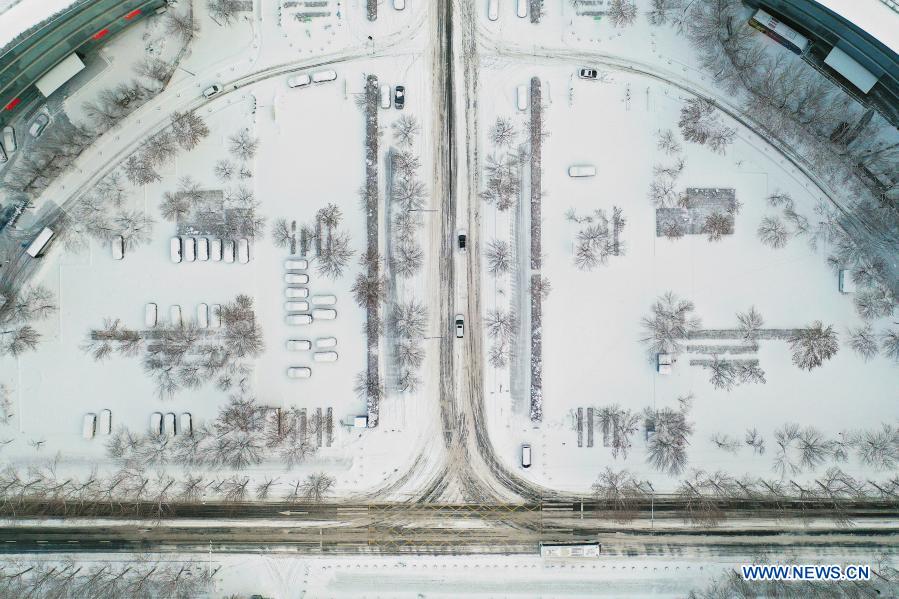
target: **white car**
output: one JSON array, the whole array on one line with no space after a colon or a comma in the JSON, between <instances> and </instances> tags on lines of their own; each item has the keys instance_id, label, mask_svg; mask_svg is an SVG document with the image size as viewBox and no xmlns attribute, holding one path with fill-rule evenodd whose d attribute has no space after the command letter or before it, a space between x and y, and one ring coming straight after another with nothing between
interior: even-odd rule
<instances>
[{"instance_id":1,"label":"white car","mask_svg":"<svg viewBox=\"0 0 899 599\"><path fill-rule=\"evenodd\" d=\"M285 301L284 306L285 311L290 312L305 312L309 310L309 303L306 301L298 301L295 300L291 301Z\"/></svg>"},{"instance_id":2,"label":"white car","mask_svg":"<svg viewBox=\"0 0 899 599\"><path fill-rule=\"evenodd\" d=\"M237 249L237 254L239 263L244 264L248 263L250 259L249 246L249 242L246 238L242 238L238 240Z\"/></svg>"},{"instance_id":3,"label":"white car","mask_svg":"<svg viewBox=\"0 0 899 599\"><path fill-rule=\"evenodd\" d=\"M528 444L523 444L521 447L521 464L523 468L529 468L532 462L531 457L531 446Z\"/></svg>"},{"instance_id":4,"label":"white car","mask_svg":"<svg viewBox=\"0 0 899 599\"><path fill-rule=\"evenodd\" d=\"M569 177L575 178L586 177L591 177L595 176L596 172L596 168L591 165L573 165L568 168L568 173Z\"/></svg>"},{"instance_id":5,"label":"white car","mask_svg":"<svg viewBox=\"0 0 899 599\"><path fill-rule=\"evenodd\" d=\"M182 434L191 435L192 433L192 418L191 413L187 412L183 412L180 416L179 425Z\"/></svg>"},{"instance_id":6,"label":"white car","mask_svg":"<svg viewBox=\"0 0 899 599\"><path fill-rule=\"evenodd\" d=\"M196 249L197 255L197 259L200 261L209 261L209 238L201 237L197 239L197 245Z\"/></svg>"},{"instance_id":7,"label":"white car","mask_svg":"<svg viewBox=\"0 0 899 599\"><path fill-rule=\"evenodd\" d=\"M171 412L165 414L164 419L164 430L165 434L169 436L173 436L177 434L176 423L176 415Z\"/></svg>"},{"instance_id":8,"label":"white car","mask_svg":"<svg viewBox=\"0 0 899 599\"><path fill-rule=\"evenodd\" d=\"M299 340L294 339L286 341L286 346L289 351L307 351L311 349L311 342L308 340Z\"/></svg>"},{"instance_id":9,"label":"white car","mask_svg":"<svg viewBox=\"0 0 899 599\"><path fill-rule=\"evenodd\" d=\"M222 91L222 86L219 84L214 84L207 88L203 92L203 96L208 99L218 94Z\"/></svg>"},{"instance_id":10,"label":"white car","mask_svg":"<svg viewBox=\"0 0 899 599\"><path fill-rule=\"evenodd\" d=\"M125 245L123 236L117 235L112 238L111 244L112 250L112 255L114 259L118 260L122 260L124 257L124 249Z\"/></svg>"},{"instance_id":11,"label":"white car","mask_svg":"<svg viewBox=\"0 0 899 599\"><path fill-rule=\"evenodd\" d=\"M336 319L337 315L337 311L333 309L314 309L312 312L312 316L314 320L332 320Z\"/></svg>"},{"instance_id":12,"label":"white car","mask_svg":"<svg viewBox=\"0 0 899 599\"><path fill-rule=\"evenodd\" d=\"M209 311L208 304L204 303L199 303L197 310L197 323L200 328L208 328L209 324Z\"/></svg>"},{"instance_id":13,"label":"white car","mask_svg":"<svg viewBox=\"0 0 899 599\"><path fill-rule=\"evenodd\" d=\"M182 313L180 305L172 305L170 308L170 324L174 327L181 327L183 322L182 319Z\"/></svg>"},{"instance_id":14,"label":"white car","mask_svg":"<svg viewBox=\"0 0 899 599\"><path fill-rule=\"evenodd\" d=\"M286 324L291 325L298 326L303 325L307 325L312 323L312 316L305 314L290 314L285 317Z\"/></svg>"},{"instance_id":15,"label":"white car","mask_svg":"<svg viewBox=\"0 0 899 599\"><path fill-rule=\"evenodd\" d=\"M235 259L235 242L232 240L226 240L223 244L223 258L225 263L233 263Z\"/></svg>"},{"instance_id":16,"label":"white car","mask_svg":"<svg viewBox=\"0 0 899 599\"><path fill-rule=\"evenodd\" d=\"M324 70L313 73L312 78L313 83L320 83L332 81L336 80L338 74L333 70Z\"/></svg>"},{"instance_id":17,"label":"white car","mask_svg":"<svg viewBox=\"0 0 899 599\"><path fill-rule=\"evenodd\" d=\"M162 414L159 412L152 412L150 420L150 433L156 435L162 434Z\"/></svg>"},{"instance_id":18,"label":"white car","mask_svg":"<svg viewBox=\"0 0 899 599\"><path fill-rule=\"evenodd\" d=\"M87 439L91 439L94 437L96 429L96 415L93 413L89 413L84 416L83 421L83 438Z\"/></svg>"},{"instance_id":19,"label":"white car","mask_svg":"<svg viewBox=\"0 0 899 599\"><path fill-rule=\"evenodd\" d=\"M308 288L298 287L289 287L285 289L285 297L289 299L294 299L298 298L300 299L307 298L309 293Z\"/></svg>"},{"instance_id":20,"label":"white car","mask_svg":"<svg viewBox=\"0 0 899 599\"><path fill-rule=\"evenodd\" d=\"M100 412L99 419L99 424L98 426L99 434L105 435L109 435L111 432L111 411L108 409L104 409Z\"/></svg>"},{"instance_id":21,"label":"white car","mask_svg":"<svg viewBox=\"0 0 899 599\"><path fill-rule=\"evenodd\" d=\"M313 357L314 361L319 362L336 362L338 359L338 353L334 351L326 351L324 352L315 352Z\"/></svg>"},{"instance_id":22,"label":"white car","mask_svg":"<svg viewBox=\"0 0 899 599\"><path fill-rule=\"evenodd\" d=\"M176 263L180 263L182 260L182 242L180 237L172 237L170 241L170 257L172 262Z\"/></svg>"},{"instance_id":23,"label":"white car","mask_svg":"<svg viewBox=\"0 0 899 599\"><path fill-rule=\"evenodd\" d=\"M182 247L183 245L183 260L186 262L191 262L195 261L196 257L196 239L192 237L187 237L183 239Z\"/></svg>"},{"instance_id":24,"label":"white car","mask_svg":"<svg viewBox=\"0 0 899 599\"><path fill-rule=\"evenodd\" d=\"M41 112L34 121L29 129L29 133L34 139L40 136L50 121L49 116Z\"/></svg>"},{"instance_id":25,"label":"white car","mask_svg":"<svg viewBox=\"0 0 899 599\"><path fill-rule=\"evenodd\" d=\"M211 307L211 316L210 323L213 328L219 328L222 326L221 311L221 304L213 304Z\"/></svg>"},{"instance_id":26,"label":"white car","mask_svg":"<svg viewBox=\"0 0 899 599\"><path fill-rule=\"evenodd\" d=\"M145 309L145 326L149 328L155 327L157 323L158 311L156 303L147 303Z\"/></svg>"},{"instance_id":27,"label":"white car","mask_svg":"<svg viewBox=\"0 0 899 599\"><path fill-rule=\"evenodd\" d=\"M336 305L337 299L335 295L327 294L317 295L312 296L311 301L314 304L320 306L327 306Z\"/></svg>"},{"instance_id":28,"label":"white car","mask_svg":"<svg viewBox=\"0 0 899 599\"><path fill-rule=\"evenodd\" d=\"M210 241L210 257L212 261L221 261L223 256L222 239L215 238Z\"/></svg>"},{"instance_id":29,"label":"white car","mask_svg":"<svg viewBox=\"0 0 899 599\"><path fill-rule=\"evenodd\" d=\"M307 74L299 74L291 77L287 79L287 85L291 88L295 88L307 86L312 82L311 77Z\"/></svg>"},{"instance_id":30,"label":"white car","mask_svg":"<svg viewBox=\"0 0 899 599\"><path fill-rule=\"evenodd\" d=\"M3 131L3 144L5 148L7 154L12 155L16 151L17 147L15 131L12 126L6 126Z\"/></svg>"},{"instance_id":31,"label":"white car","mask_svg":"<svg viewBox=\"0 0 899 599\"><path fill-rule=\"evenodd\" d=\"M391 106L391 90L389 85L382 85L380 88L380 105L382 109L389 109Z\"/></svg>"},{"instance_id":32,"label":"white car","mask_svg":"<svg viewBox=\"0 0 899 599\"><path fill-rule=\"evenodd\" d=\"M311 374L311 369L307 367L289 367L287 370L287 376L290 378L310 378Z\"/></svg>"},{"instance_id":33,"label":"white car","mask_svg":"<svg viewBox=\"0 0 899 599\"><path fill-rule=\"evenodd\" d=\"M286 270L306 270L308 267L308 261L305 259L289 259L285 261L284 266Z\"/></svg>"},{"instance_id":34,"label":"white car","mask_svg":"<svg viewBox=\"0 0 899 599\"><path fill-rule=\"evenodd\" d=\"M404 10L406 5L406 4L405 0L393 0L393 8L396 10Z\"/></svg>"},{"instance_id":35,"label":"white car","mask_svg":"<svg viewBox=\"0 0 899 599\"><path fill-rule=\"evenodd\" d=\"M296 284L307 284L309 281L309 276L305 274L286 273L284 277L285 283L293 285Z\"/></svg>"},{"instance_id":36,"label":"white car","mask_svg":"<svg viewBox=\"0 0 899 599\"><path fill-rule=\"evenodd\" d=\"M455 334L456 338L464 338L464 317L460 314L455 315Z\"/></svg>"},{"instance_id":37,"label":"white car","mask_svg":"<svg viewBox=\"0 0 899 599\"><path fill-rule=\"evenodd\" d=\"M336 347L337 343L337 339L334 337L324 337L316 339L316 348L320 349L325 348L331 348Z\"/></svg>"},{"instance_id":38,"label":"white car","mask_svg":"<svg viewBox=\"0 0 899 599\"><path fill-rule=\"evenodd\" d=\"M527 85L519 85L516 89L516 106L519 111L523 111L527 110L529 98L528 89Z\"/></svg>"}]
</instances>

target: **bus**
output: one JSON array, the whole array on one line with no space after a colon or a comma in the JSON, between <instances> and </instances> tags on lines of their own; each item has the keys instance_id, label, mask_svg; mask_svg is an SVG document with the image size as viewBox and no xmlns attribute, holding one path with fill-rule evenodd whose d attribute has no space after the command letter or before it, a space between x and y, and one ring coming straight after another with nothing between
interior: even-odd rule
<instances>
[{"instance_id":1,"label":"bus","mask_svg":"<svg viewBox=\"0 0 899 599\"><path fill-rule=\"evenodd\" d=\"M780 21L765 11L760 9L753 16L749 21L749 25L770 37L796 54L802 55L811 44L808 39L790 27Z\"/></svg>"},{"instance_id":2,"label":"bus","mask_svg":"<svg viewBox=\"0 0 899 599\"><path fill-rule=\"evenodd\" d=\"M44 250L54 235L54 231L48 227L45 227L27 248L26 253L33 258L38 258Z\"/></svg>"},{"instance_id":3,"label":"bus","mask_svg":"<svg viewBox=\"0 0 899 599\"><path fill-rule=\"evenodd\" d=\"M564 557L580 558L599 557L602 545L598 542L584 542L562 543L540 542L540 553L541 557L566 558Z\"/></svg>"}]
</instances>

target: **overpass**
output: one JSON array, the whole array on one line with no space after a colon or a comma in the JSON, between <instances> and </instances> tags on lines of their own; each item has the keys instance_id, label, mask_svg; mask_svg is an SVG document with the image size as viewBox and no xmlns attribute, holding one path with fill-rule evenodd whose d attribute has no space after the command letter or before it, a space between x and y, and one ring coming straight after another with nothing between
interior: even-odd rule
<instances>
[{"instance_id":1,"label":"overpass","mask_svg":"<svg viewBox=\"0 0 899 599\"><path fill-rule=\"evenodd\" d=\"M27 32L12 42L0 51L0 115L0 128L18 116L17 109L27 106L33 100L40 99L42 95L35 85L37 81L73 53L84 55L96 49L107 42L109 38L143 17L153 13L156 9L166 4L166 0L92 0L85 2L80 2Z\"/></svg>"}]
</instances>

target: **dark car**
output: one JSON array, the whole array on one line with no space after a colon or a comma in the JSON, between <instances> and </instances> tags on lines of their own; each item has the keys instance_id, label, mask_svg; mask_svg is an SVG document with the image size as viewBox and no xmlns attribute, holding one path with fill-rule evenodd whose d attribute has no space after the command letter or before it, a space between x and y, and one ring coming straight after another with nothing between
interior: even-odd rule
<instances>
[{"instance_id":1,"label":"dark car","mask_svg":"<svg viewBox=\"0 0 899 599\"><path fill-rule=\"evenodd\" d=\"M460 229L458 233L458 246L461 251L465 251L467 246L467 233L465 229Z\"/></svg>"},{"instance_id":2,"label":"dark car","mask_svg":"<svg viewBox=\"0 0 899 599\"><path fill-rule=\"evenodd\" d=\"M397 109L403 109L405 101L405 87L401 85L397 85L395 88L394 97L394 104Z\"/></svg>"}]
</instances>

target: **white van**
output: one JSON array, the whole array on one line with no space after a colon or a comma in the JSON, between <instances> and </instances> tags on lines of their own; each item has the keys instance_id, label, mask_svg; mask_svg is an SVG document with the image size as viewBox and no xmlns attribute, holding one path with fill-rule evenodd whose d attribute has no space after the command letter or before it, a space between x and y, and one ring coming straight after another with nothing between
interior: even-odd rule
<instances>
[{"instance_id":1,"label":"white van","mask_svg":"<svg viewBox=\"0 0 899 599\"><path fill-rule=\"evenodd\" d=\"M571 165L568 170L568 175L571 177L593 177L596 173L596 168L592 165Z\"/></svg>"},{"instance_id":2,"label":"white van","mask_svg":"<svg viewBox=\"0 0 899 599\"><path fill-rule=\"evenodd\" d=\"M389 109L391 106L391 89L389 85L382 85L380 88L380 105L382 109Z\"/></svg>"},{"instance_id":3,"label":"white van","mask_svg":"<svg viewBox=\"0 0 899 599\"><path fill-rule=\"evenodd\" d=\"M290 284L307 284L309 281L309 276L305 274L297 274L289 273L284 276L285 283Z\"/></svg>"},{"instance_id":4,"label":"white van","mask_svg":"<svg viewBox=\"0 0 899 599\"><path fill-rule=\"evenodd\" d=\"M305 301L287 301L284 305L285 311L290 312L305 312L309 310L309 303Z\"/></svg>"},{"instance_id":5,"label":"white van","mask_svg":"<svg viewBox=\"0 0 899 599\"><path fill-rule=\"evenodd\" d=\"M519 85L516 89L516 98L517 108L519 111L523 111L527 110L528 106L528 87L525 85Z\"/></svg>"},{"instance_id":6,"label":"white van","mask_svg":"<svg viewBox=\"0 0 899 599\"><path fill-rule=\"evenodd\" d=\"M312 321L312 316L305 314L290 314L285 317L285 320L288 325L309 325Z\"/></svg>"},{"instance_id":7,"label":"white van","mask_svg":"<svg viewBox=\"0 0 899 599\"><path fill-rule=\"evenodd\" d=\"M311 349L311 342L308 340L297 340L293 339L286 342L286 346L289 351L307 351Z\"/></svg>"},{"instance_id":8,"label":"white van","mask_svg":"<svg viewBox=\"0 0 899 599\"><path fill-rule=\"evenodd\" d=\"M521 447L521 466L524 468L529 468L531 465L531 446L528 444L523 444Z\"/></svg>"},{"instance_id":9,"label":"white van","mask_svg":"<svg viewBox=\"0 0 899 599\"><path fill-rule=\"evenodd\" d=\"M170 412L165 414L164 421L164 431L166 435L171 436L176 435L176 417L174 413Z\"/></svg>"},{"instance_id":10,"label":"white van","mask_svg":"<svg viewBox=\"0 0 899 599\"><path fill-rule=\"evenodd\" d=\"M209 261L209 238L202 237L197 239L197 259L200 261Z\"/></svg>"},{"instance_id":11,"label":"white van","mask_svg":"<svg viewBox=\"0 0 899 599\"><path fill-rule=\"evenodd\" d=\"M221 313L221 304L213 304L211 308L211 326L214 328L219 328L222 326Z\"/></svg>"},{"instance_id":12,"label":"white van","mask_svg":"<svg viewBox=\"0 0 899 599\"><path fill-rule=\"evenodd\" d=\"M160 435L162 432L162 414L159 412L152 412L150 420L150 433L156 435Z\"/></svg>"},{"instance_id":13,"label":"white van","mask_svg":"<svg viewBox=\"0 0 899 599\"><path fill-rule=\"evenodd\" d=\"M289 367L287 370L287 376L290 378L310 378L311 374L311 369L307 367Z\"/></svg>"},{"instance_id":14,"label":"white van","mask_svg":"<svg viewBox=\"0 0 899 599\"><path fill-rule=\"evenodd\" d=\"M182 326L182 316L181 309L180 305L172 305L170 308L170 324L175 327L179 327Z\"/></svg>"},{"instance_id":15,"label":"white van","mask_svg":"<svg viewBox=\"0 0 899 599\"><path fill-rule=\"evenodd\" d=\"M285 270L306 270L308 267L308 261L305 259L289 259L285 261Z\"/></svg>"},{"instance_id":16,"label":"white van","mask_svg":"<svg viewBox=\"0 0 899 599\"><path fill-rule=\"evenodd\" d=\"M337 315L337 311L333 309L314 309L312 312L313 319L318 320L331 320L336 319Z\"/></svg>"},{"instance_id":17,"label":"white van","mask_svg":"<svg viewBox=\"0 0 899 599\"><path fill-rule=\"evenodd\" d=\"M98 430L99 428L99 434L104 435L109 435L111 432L111 412L109 409L105 409L100 412Z\"/></svg>"},{"instance_id":18,"label":"white van","mask_svg":"<svg viewBox=\"0 0 899 599\"><path fill-rule=\"evenodd\" d=\"M841 269L839 272L839 291L844 294L856 293L856 285L852 277L852 273L851 269Z\"/></svg>"},{"instance_id":19,"label":"white van","mask_svg":"<svg viewBox=\"0 0 899 599\"><path fill-rule=\"evenodd\" d=\"M209 324L209 314L208 305L205 303L200 303L197 308L197 323L200 328L208 328Z\"/></svg>"},{"instance_id":20,"label":"white van","mask_svg":"<svg viewBox=\"0 0 899 599\"><path fill-rule=\"evenodd\" d=\"M239 263L244 264L248 263L250 259L249 248L249 243L246 238L242 238L238 240L237 248L238 252L238 259Z\"/></svg>"},{"instance_id":21,"label":"white van","mask_svg":"<svg viewBox=\"0 0 899 599\"><path fill-rule=\"evenodd\" d=\"M192 418L191 413L187 412L183 412L180 416L179 427L182 433L188 435L192 435Z\"/></svg>"},{"instance_id":22,"label":"white van","mask_svg":"<svg viewBox=\"0 0 899 599\"><path fill-rule=\"evenodd\" d=\"M307 74L300 74L288 78L287 83L288 87L293 88L303 87L309 85L311 82L311 77Z\"/></svg>"},{"instance_id":23,"label":"white van","mask_svg":"<svg viewBox=\"0 0 899 599\"><path fill-rule=\"evenodd\" d=\"M235 259L235 242L232 240L225 240L223 246L223 258L225 263L233 263Z\"/></svg>"},{"instance_id":24,"label":"white van","mask_svg":"<svg viewBox=\"0 0 899 599\"><path fill-rule=\"evenodd\" d=\"M172 237L170 241L170 255L172 262L176 263L180 263L182 260L182 243L180 237Z\"/></svg>"},{"instance_id":25,"label":"white van","mask_svg":"<svg viewBox=\"0 0 899 599\"><path fill-rule=\"evenodd\" d=\"M498 0L488 0L488 19L495 22L498 18Z\"/></svg>"},{"instance_id":26,"label":"white van","mask_svg":"<svg viewBox=\"0 0 899 599\"><path fill-rule=\"evenodd\" d=\"M196 238L188 237L183 239L183 260L186 262L191 262L195 261L196 257Z\"/></svg>"},{"instance_id":27,"label":"white van","mask_svg":"<svg viewBox=\"0 0 899 599\"><path fill-rule=\"evenodd\" d=\"M334 337L324 337L316 340L316 347L320 349L323 348L331 348L336 347L337 343L337 339Z\"/></svg>"},{"instance_id":28,"label":"white van","mask_svg":"<svg viewBox=\"0 0 899 599\"><path fill-rule=\"evenodd\" d=\"M96 415L93 413L89 413L84 416L83 421L83 431L82 429L83 438L87 439L91 439L94 437L96 428Z\"/></svg>"},{"instance_id":29,"label":"white van","mask_svg":"<svg viewBox=\"0 0 899 599\"><path fill-rule=\"evenodd\" d=\"M112 239L111 243L112 255L115 260L122 260L124 257L124 252L125 246L124 241L124 237L120 235L115 235Z\"/></svg>"},{"instance_id":30,"label":"white van","mask_svg":"<svg viewBox=\"0 0 899 599\"><path fill-rule=\"evenodd\" d=\"M523 18L527 17L528 11L528 0L517 0L517 9L516 13L518 17Z\"/></svg>"},{"instance_id":31,"label":"white van","mask_svg":"<svg viewBox=\"0 0 899 599\"><path fill-rule=\"evenodd\" d=\"M396 10L404 10L406 4L406 0L393 0L393 8Z\"/></svg>"},{"instance_id":32,"label":"white van","mask_svg":"<svg viewBox=\"0 0 899 599\"><path fill-rule=\"evenodd\" d=\"M33 258L39 257L55 234L53 230L48 227L44 227L38 235L26 249L26 253Z\"/></svg>"},{"instance_id":33,"label":"white van","mask_svg":"<svg viewBox=\"0 0 899 599\"><path fill-rule=\"evenodd\" d=\"M311 299L312 303L316 305L336 305L337 299L335 295L326 294L324 295L314 295Z\"/></svg>"},{"instance_id":34,"label":"white van","mask_svg":"<svg viewBox=\"0 0 899 599\"><path fill-rule=\"evenodd\" d=\"M15 132L12 126L6 126L3 131L3 143L7 154L12 155L16 151L17 147Z\"/></svg>"},{"instance_id":35,"label":"white van","mask_svg":"<svg viewBox=\"0 0 899 599\"><path fill-rule=\"evenodd\" d=\"M212 261L221 261L223 253L222 244L222 239L215 238L210 241L210 257Z\"/></svg>"},{"instance_id":36,"label":"white van","mask_svg":"<svg viewBox=\"0 0 899 599\"><path fill-rule=\"evenodd\" d=\"M153 303L147 303L145 307L145 326L149 328L155 327L157 323L158 311L157 304Z\"/></svg>"},{"instance_id":37,"label":"white van","mask_svg":"<svg viewBox=\"0 0 899 599\"><path fill-rule=\"evenodd\" d=\"M328 351L324 352L315 352L313 357L315 362L336 362L338 359L338 353L334 351Z\"/></svg>"},{"instance_id":38,"label":"white van","mask_svg":"<svg viewBox=\"0 0 899 599\"><path fill-rule=\"evenodd\" d=\"M337 73L333 70L324 70L313 73L312 78L313 83L319 83L333 81L337 79Z\"/></svg>"},{"instance_id":39,"label":"white van","mask_svg":"<svg viewBox=\"0 0 899 599\"><path fill-rule=\"evenodd\" d=\"M307 298L309 293L307 288L301 287L287 287L285 290L285 297L292 299L297 298Z\"/></svg>"}]
</instances>

